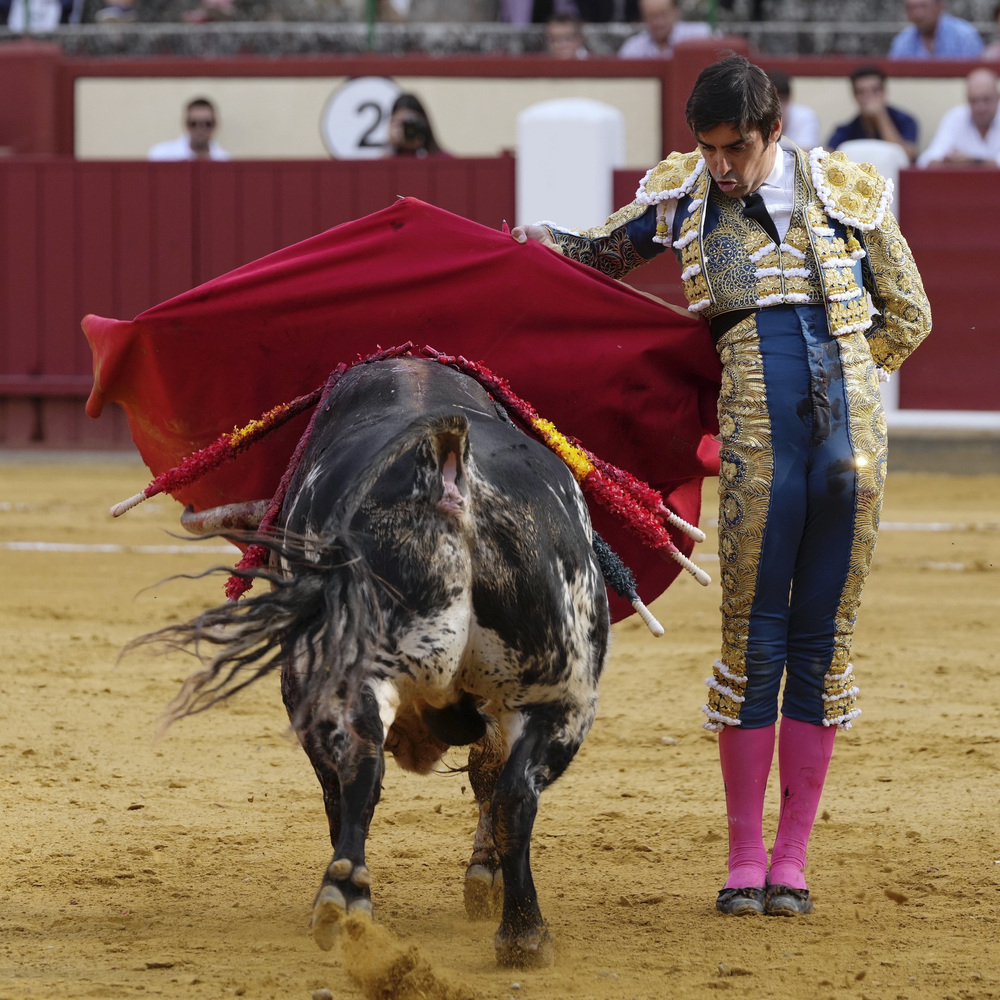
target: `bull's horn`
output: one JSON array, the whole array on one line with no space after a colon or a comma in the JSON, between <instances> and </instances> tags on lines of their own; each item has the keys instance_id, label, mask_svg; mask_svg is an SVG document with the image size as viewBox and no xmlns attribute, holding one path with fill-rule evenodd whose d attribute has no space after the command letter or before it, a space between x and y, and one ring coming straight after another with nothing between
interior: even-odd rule
<instances>
[{"instance_id":1,"label":"bull's horn","mask_svg":"<svg viewBox=\"0 0 1000 1000\"><path fill-rule=\"evenodd\" d=\"M197 512L188 504L180 518L182 527L192 534L201 535L237 530L254 530L258 528L269 504L269 500L259 500L232 504L216 507Z\"/></svg>"}]
</instances>

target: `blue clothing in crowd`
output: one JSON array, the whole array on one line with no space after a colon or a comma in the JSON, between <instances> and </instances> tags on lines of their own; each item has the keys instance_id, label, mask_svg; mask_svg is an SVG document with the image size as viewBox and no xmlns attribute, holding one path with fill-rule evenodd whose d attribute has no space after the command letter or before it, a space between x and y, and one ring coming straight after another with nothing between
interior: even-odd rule
<instances>
[{"instance_id":1,"label":"blue clothing in crowd","mask_svg":"<svg viewBox=\"0 0 1000 1000\"><path fill-rule=\"evenodd\" d=\"M870 135L865 131L862 116L859 115L851 121L836 128L832 134L827 144L828 149L838 149L842 143L853 140L879 138L877 135ZM890 118L904 141L914 143L918 142L918 123L913 117L902 111L891 106L886 108Z\"/></svg>"},{"instance_id":2,"label":"blue clothing in crowd","mask_svg":"<svg viewBox=\"0 0 1000 1000\"><path fill-rule=\"evenodd\" d=\"M938 58L976 58L982 53L983 41L974 25L967 21L943 12L939 18L934 40L934 52L928 50L916 26L910 25L895 36L891 44L889 58L919 59Z\"/></svg>"}]
</instances>

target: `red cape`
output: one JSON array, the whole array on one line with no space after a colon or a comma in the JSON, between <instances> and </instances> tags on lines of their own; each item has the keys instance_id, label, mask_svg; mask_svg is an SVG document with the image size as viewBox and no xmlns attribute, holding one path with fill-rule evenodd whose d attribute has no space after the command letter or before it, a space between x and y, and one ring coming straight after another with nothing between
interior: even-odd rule
<instances>
[{"instance_id":1,"label":"red cape","mask_svg":"<svg viewBox=\"0 0 1000 1000\"><path fill-rule=\"evenodd\" d=\"M408 197L380 212L340 226L234 270L141 313L132 322L87 315L82 324L94 354L94 385L86 412L96 419L108 400L123 406L138 450L154 476L266 410L321 385L337 363L410 341L486 364L563 433L577 438L593 452L655 486L679 515L697 524L702 477L717 473L715 410L720 368L705 322L675 313L621 283L533 243L519 245L506 235ZM309 414L305 414L174 496L197 509L272 496ZM618 524L592 505L595 526L635 572L640 596L647 603L659 595L677 574L677 566L644 548ZM615 620L631 613L631 606L613 597ZM691 542L675 534L675 543L689 554Z\"/></svg>"}]
</instances>

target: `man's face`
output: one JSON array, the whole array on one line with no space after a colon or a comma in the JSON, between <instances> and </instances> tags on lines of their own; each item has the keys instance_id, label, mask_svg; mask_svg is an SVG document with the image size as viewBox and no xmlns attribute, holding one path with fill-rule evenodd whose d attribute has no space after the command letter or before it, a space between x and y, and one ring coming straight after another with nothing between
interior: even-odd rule
<instances>
[{"instance_id":1,"label":"man's face","mask_svg":"<svg viewBox=\"0 0 1000 1000\"><path fill-rule=\"evenodd\" d=\"M735 198L741 198L756 190L771 172L775 161L776 142L781 132L780 119L775 125L767 141L756 128L743 134L731 123L720 125L706 132L696 134L700 150L716 184L726 194Z\"/></svg>"},{"instance_id":2,"label":"man's face","mask_svg":"<svg viewBox=\"0 0 1000 1000\"><path fill-rule=\"evenodd\" d=\"M216 125L215 117L212 109L203 105L197 105L187 110L185 124L189 137L191 149L196 152L202 152L207 151Z\"/></svg>"},{"instance_id":3,"label":"man's face","mask_svg":"<svg viewBox=\"0 0 1000 1000\"><path fill-rule=\"evenodd\" d=\"M904 0L904 7L906 16L910 22L914 24L921 33L931 34L936 28L937 23L943 9L943 0Z\"/></svg>"},{"instance_id":4,"label":"man's face","mask_svg":"<svg viewBox=\"0 0 1000 1000\"><path fill-rule=\"evenodd\" d=\"M987 131L996 114L1000 98L997 91L997 85L996 78L988 71L984 70L970 74L967 83L967 99L974 125L983 133Z\"/></svg>"},{"instance_id":5,"label":"man's face","mask_svg":"<svg viewBox=\"0 0 1000 1000\"><path fill-rule=\"evenodd\" d=\"M675 0L640 0L640 11L647 30L654 41L662 45L668 40L671 33L680 16L680 12L675 4Z\"/></svg>"},{"instance_id":6,"label":"man's face","mask_svg":"<svg viewBox=\"0 0 1000 1000\"><path fill-rule=\"evenodd\" d=\"M858 77L853 84L853 92L855 100L860 110L864 112L883 105L885 100L885 89L882 79L876 75Z\"/></svg>"},{"instance_id":7,"label":"man's face","mask_svg":"<svg viewBox=\"0 0 1000 1000\"><path fill-rule=\"evenodd\" d=\"M553 23L546 26L546 40L548 54L556 58L565 59L572 59L576 57L577 53L583 42L582 37L574 25L566 23Z\"/></svg>"}]
</instances>

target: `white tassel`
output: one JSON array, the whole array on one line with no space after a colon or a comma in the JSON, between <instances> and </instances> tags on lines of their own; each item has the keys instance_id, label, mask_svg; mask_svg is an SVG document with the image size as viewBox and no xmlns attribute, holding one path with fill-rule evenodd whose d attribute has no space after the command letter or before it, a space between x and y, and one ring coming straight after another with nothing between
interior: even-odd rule
<instances>
[{"instance_id":1,"label":"white tassel","mask_svg":"<svg viewBox=\"0 0 1000 1000\"><path fill-rule=\"evenodd\" d=\"M711 577L680 551L678 550L670 552L670 557L690 573L703 586L708 586L711 582Z\"/></svg>"},{"instance_id":2,"label":"white tassel","mask_svg":"<svg viewBox=\"0 0 1000 1000\"><path fill-rule=\"evenodd\" d=\"M697 542L704 542L706 538L705 533L680 517L662 504L659 507L658 512L662 519L679 530L683 533Z\"/></svg>"},{"instance_id":3,"label":"white tassel","mask_svg":"<svg viewBox=\"0 0 1000 1000\"><path fill-rule=\"evenodd\" d=\"M642 601L637 596L630 601L634 609L639 615L645 623L649 630L654 636L659 637L663 635L665 630L656 618L651 613Z\"/></svg>"},{"instance_id":4,"label":"white tassel","mask_svg":"<svg viewBox=\"0 0 1000 1000\"><path fill-rule=\"evenodd\" d=\"M149 498L144 492L140 492L114 505L110 509L110 515L117 518Z\"/></svg>"}]
</instances>

